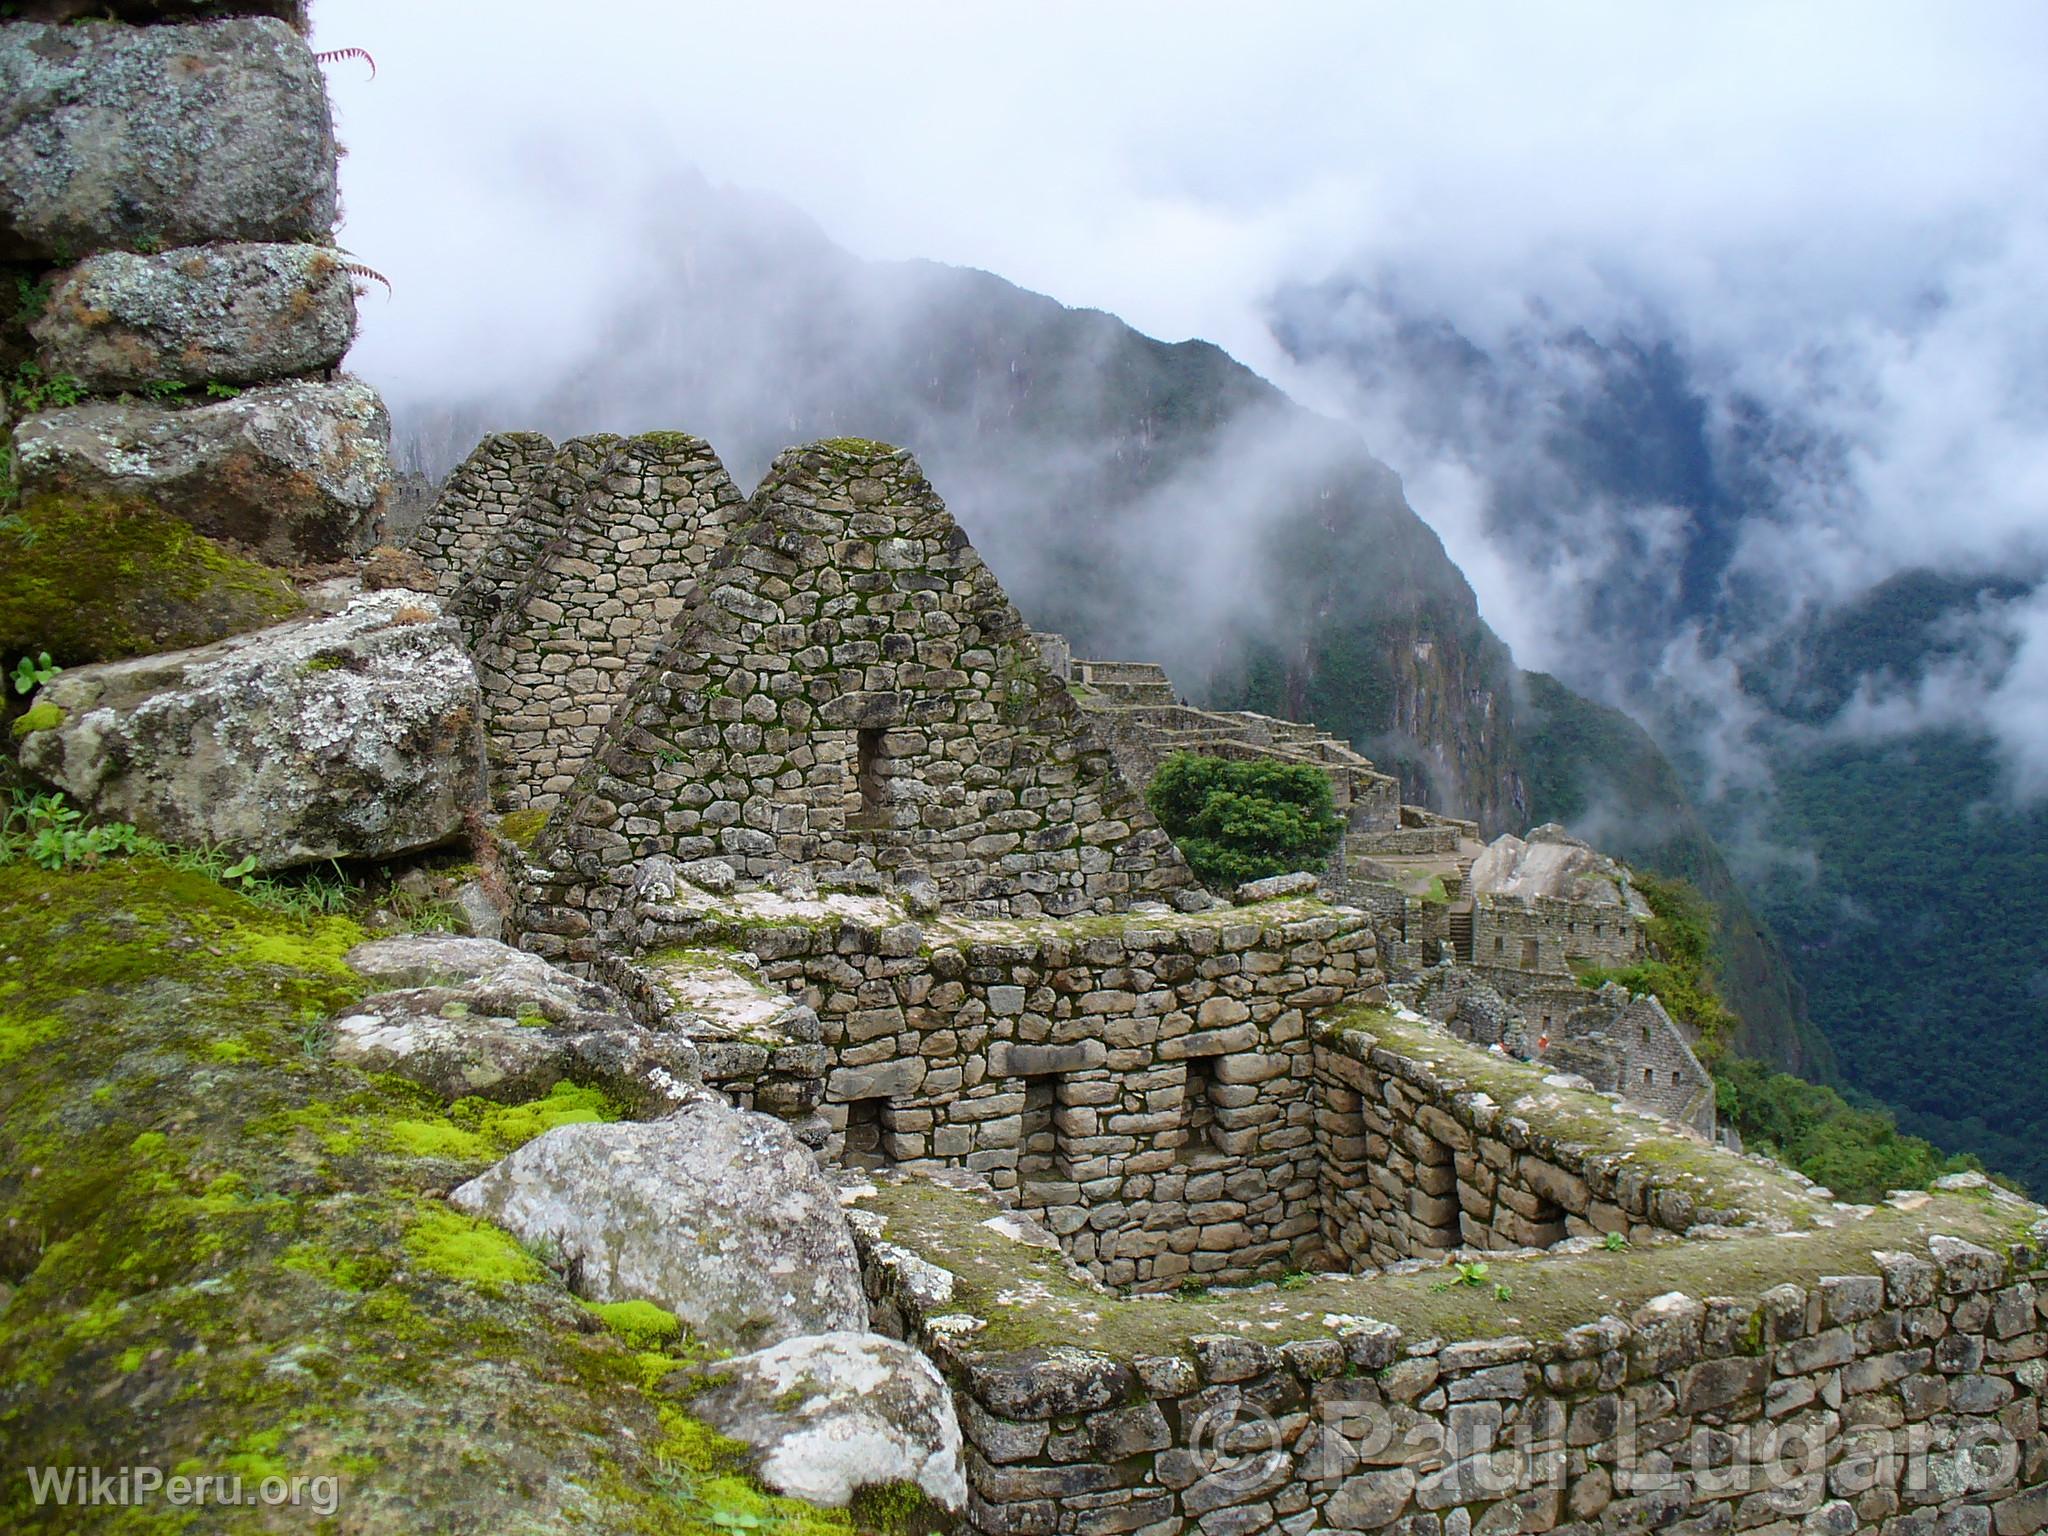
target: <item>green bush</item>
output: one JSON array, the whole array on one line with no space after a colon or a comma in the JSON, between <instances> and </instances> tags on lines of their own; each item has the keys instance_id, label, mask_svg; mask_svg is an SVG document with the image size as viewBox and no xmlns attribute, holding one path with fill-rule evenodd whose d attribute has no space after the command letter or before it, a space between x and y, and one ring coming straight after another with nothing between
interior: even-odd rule
<instances>
[{"instance_id":1,"label":"green bush","mask_svg":"<svg viewBox=\"0 0 2048 1536\"><path fill-rule=\"evenodd\" d=\"M1265 761L1238 761L1178 752L1162 765L1147 788L1146 801L1202 881L1219 887L1301 870L1320 870L1343 834L1344 822L1334 811L1329 776L1312 765Z\"/></svg>"}]
</instances>

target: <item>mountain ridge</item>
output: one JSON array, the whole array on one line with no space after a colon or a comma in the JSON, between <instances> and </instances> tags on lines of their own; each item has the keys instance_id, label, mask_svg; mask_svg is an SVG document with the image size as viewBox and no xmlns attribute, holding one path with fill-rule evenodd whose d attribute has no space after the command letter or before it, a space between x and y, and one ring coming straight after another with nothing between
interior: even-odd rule
<instances>
[{"instance_id":1,"label":"mountain ridge","mask_svg":"<svg viewBox=\"0 0 2048 1536\"><path fill-rule=\"evenodd\" d=\"M1154 341L1100 310L1073 310L988 273L927 262L864 263L747 199L685 182L663 199L636 251L637 269L560 383L500 381L421 400L389 388L403 446L433 470L487 429L516 426L560 435L684 426L710 440L739 480L759 472L782 443L838 435L909 445L1034 626L1067 634L1081 654L1160 661L1185 694L1206 703L1314 718L1399 775L1410 799L1479 820L1489 833L1521 829L1571 808L1561 790L1577 769L1567 745L1530 755L1520 736L1526 684L1440 539L1408 506L1399 479L1348 426L1310 411L1211 343ZM1782 1068L1824 1067L1821 1049L1705 830L1691 817L1636 853L1701 880L1727 908L1731 1003L1746 1022L1743 1048ZM1529 795L1532 760L1558 810ZM1653 763L1623 782L1665 784ZM1631 759L1656 752L1646 737L1629 743ZM1653 796L1640 809L1660 822L1670 817Z\"/></svg>"}]
</instances>

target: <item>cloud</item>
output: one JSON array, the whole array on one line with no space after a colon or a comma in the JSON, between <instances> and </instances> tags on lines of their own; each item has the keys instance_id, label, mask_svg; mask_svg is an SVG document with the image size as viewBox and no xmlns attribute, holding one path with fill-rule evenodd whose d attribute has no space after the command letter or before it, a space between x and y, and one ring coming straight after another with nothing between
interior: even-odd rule
<instances>
[{"instance_id":1,"label":"cloud","mask_svg":"<svg viewBox=\"0 0 2048 1536\"><path fill-rule=\"evenodd\" d=\"M321 0L319 45L370 47L381 71L330 71L345 143L346 244L398 285L367 300L354 364L404 406L554 378L586 359L593 330L647 274L638 244L682 168L783 200L856 254L981 266L1069 304L1106 308L1161 338L1212 338L1316 406L1353 414L1472 578L1485 612L1528 662L1560 670L1662 727L1679 720L1731 774L1743 758L1740 669L1792 619L1841 606L1902 570L2039 570L2048 502L2048 100L2038 88L2048 13L2021 0L1946 9L1846 0L1790 8L1767 0L1695 8L1291 5L1251 16L1221 0L1041 1L1025 10L920 0L679 8L656 0L617 0L587 20L533 0L474 6ZM1583 494L1545 436L1590 367L1573 336L1674 339L1719 434L1765 472L1717 575L1754 625L1734 630L1701 618L1679 563L1697 533L1668 497ZM1415 430L1417 378L1392 368L1377 388L1292 360L1270 327L1274 293L1337 274L1363 278L1510 367L1444 431ZM1965 691L2023 783L2048 782L2048 690L2026 691L2042 642L2018 615L2010 669ZM1502 486L1580 500L1573 539L1535 556L1488 519ZM1654 646L1622 622L1631 612L1661 615ZM1365 339L1386 316L1351 315Z\"/></svg>"}]
</instances>

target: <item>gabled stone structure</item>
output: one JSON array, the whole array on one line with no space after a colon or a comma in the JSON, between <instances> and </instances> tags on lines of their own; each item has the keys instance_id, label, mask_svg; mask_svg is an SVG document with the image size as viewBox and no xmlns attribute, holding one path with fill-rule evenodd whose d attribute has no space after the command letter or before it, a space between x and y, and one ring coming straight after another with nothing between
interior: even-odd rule
<instances>
[{"instance_id":1,"label":"gabled stone structure","mask_svg":"<svg viewBox=\"0 0 2048 1536\"><path fill-rule=\"evenodd\" d=\"M535 564L474 646L487 713L486 732L500 798L508 808L549 807L568 789L631 681L676 620L697 575L743 515L744 500L707 442L685 433L654 433L623 441L598 463L598 446L575 452L553 487L566 496L586 477L595 479L577 502L562 533L544 546Z\"/></svg>"},{"instance_id":2,"label":"gabled stone structure","mask_svg":"<svg viewBox=\"0 0 2048 1536\"><path fill-rule=\"evenodd\" d=\"M540 907L618 908L602 889L633 861L661 853L683 859L718 855L755 880L792 865L821 883L874 883L878 876L928 875L941 899L989 915L1110 911L1191 888L1193 877L1042 661L1029 630L908 453L842 440L784 452L756 494L750 516L706 569L673 635L586 765L542 840Z\"/></svg>"},{"instance_id":3,"label":"gabled stone structure","mask_svg":"<svg viewBox=\"0 0 2048 1536\"><path fill-rule=\"evenodd\" d=\"M596 492L623 439L612 433L570 439L554 449L552 461L533 477L525 502L500 523L481 554L463 574L446 606L474 647L492 632L506 612L515 608L549 547L569 530L586 500Z\"/></svg>"},{"instance_id":4,"label":"gabled stone structure","mask_svg":"<svg viewBox=\"0 0 2048 1536\"><path fill-rule=\"evenodd\" d=\"M459 584L502 530L521 516L541 475L554 460L555 446L540 433L506 432L487 435L448 479L426 517L406 542L439 578L444 592Z\"/></svg>"}]
</instances>

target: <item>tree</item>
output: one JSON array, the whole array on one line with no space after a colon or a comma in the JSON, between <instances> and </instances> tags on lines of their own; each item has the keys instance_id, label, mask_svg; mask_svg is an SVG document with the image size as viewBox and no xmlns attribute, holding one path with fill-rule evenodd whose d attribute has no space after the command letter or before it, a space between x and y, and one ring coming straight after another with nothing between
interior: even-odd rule
<instances>
[{"instance_id":1,"label":"tree","mask_svg":"<svg viewBox=\"0 0 2048 1536\"><path fill-rule=\"evenodd\" d=\"M1328 775L1312 765L1259 760L1242 761L1177 752L1162 765L1147 788L1147 802L1201 880L1221 887L1299 870L1320 871L1343 835L1344 821L1334 810Z\"/></svg>"}]
</instances>

